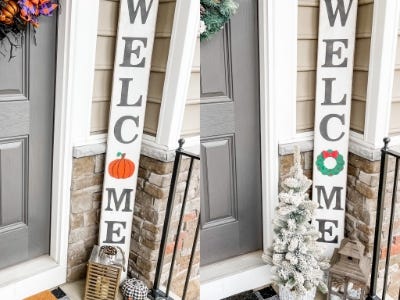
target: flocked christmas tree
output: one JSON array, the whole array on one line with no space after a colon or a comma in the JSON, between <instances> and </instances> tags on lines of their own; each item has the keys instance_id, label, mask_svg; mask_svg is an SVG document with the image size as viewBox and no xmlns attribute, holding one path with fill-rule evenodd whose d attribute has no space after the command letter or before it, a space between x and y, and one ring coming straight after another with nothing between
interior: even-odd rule
<instances>
[{"instance_id":1,"label":"flocked christmas tree","mask_svg":"<svg viewBox=\"0 0 400 300\"><path fill-rule=\"evenodd\" d=\"M324 270L328 268L329 264L322 254L323 250L317 242L320 234L311 223L315 210L317 206L316 202L310 200L307 192L312 183L303 173L301 165L301 156L297 147L294 156L294 166L291 168L288 176L282 180L282 191L279 195L279 203L276 209L276 216L274 220L274 231L275 235L272 246L266 260L275 267L275 283L284 286L290 290L296 295L304 295L315 287L319 288L321 292L326 293L327 287L324 281Z\"/></svg>"}]
</instances>

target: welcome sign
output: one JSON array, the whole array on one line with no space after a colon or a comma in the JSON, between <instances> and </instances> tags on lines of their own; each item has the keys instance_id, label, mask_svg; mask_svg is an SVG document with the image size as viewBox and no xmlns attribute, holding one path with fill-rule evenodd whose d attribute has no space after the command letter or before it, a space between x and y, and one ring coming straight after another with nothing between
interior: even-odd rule
<instances>
[{"instance_id":1,"label":"welcome sign","mask_svg":"<svg viewBox=\"0 0 400 300\"><path fill-rule=\"evenodd\" d=\"M126 269L128 262L133 212L139 163L141 143L143 131L145 111L153 45L158 5L158 0L121 0L114 69L113 84L107 146L99 239L99 245L119 246L124 252ZM123 274L122 279L126 278L126 270Z\"/></svg>"},{"instance_id":2,"label":"welcome sign","mask_svg":"<svg viewBox=\"0 0 400 300\"><path fill-rule=\"evenodd\" d=\"M326 245L326 255L332 255L335 248L339 246L344 234L345 204L347 177L347 167L351 98L354 53L357 5L357 0L320 0L320 9L316 90L315 125L313 185L312 198L319 204L316 212L315 225L321 233L321 237L318 241Z\"/></svg>"}]
</instances>

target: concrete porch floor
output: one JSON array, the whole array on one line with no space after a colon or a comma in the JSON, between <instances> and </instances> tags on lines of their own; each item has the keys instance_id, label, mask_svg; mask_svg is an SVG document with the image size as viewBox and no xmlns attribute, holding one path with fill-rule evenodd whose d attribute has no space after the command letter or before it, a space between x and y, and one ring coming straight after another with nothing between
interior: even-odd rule
<instances>
[{"instance_id":1,"label":"concrete porch floor","mask_svg":"<svg viewBox=\"0 0 400 300\"><path fill-rule=\"evenodd\" d=\"M83 300L84 298L85 280L82 280L74 282L65 284L59 287L63 290L71 300ZM317 300L325 300L326 296L319 293L318 292L316 299ZM118 295L118 300L122 300L123 299L121 295Z\"/></svg>"},{"instance_id":2,"label":"concrete porch floor","mask_svg":"<svg viewBox=\"0 0 400 300\"><path fill-rule=\"evenodd\" d=\"M82 280L65 284L60 286L62 290L66 293L70 300L83 300L84 298L85 284L85 280ZM123 299L121 295L118 295L118 300L122 300Z\"/></svg>"},{"instance_id":3,"label":"concrete porch floor","mask_svg":"<svg viewBox=\"0 0 400 300\"><path fill-rule=\"evenodd\" d=\"M78 281L62 285L61 288L67 295L71 300L83 300L84 296L85 280L80 280L82 281ZM392 275L392 283L389 287L388 292L387 299L398 299L398 295L400 284L400 271L399 271ZM326 295L320 294L322 293L317 293L316 300L325 300L327 299ZM119 300L123 299L120 294L118 297Z\"/></svg>"}]
</instances>

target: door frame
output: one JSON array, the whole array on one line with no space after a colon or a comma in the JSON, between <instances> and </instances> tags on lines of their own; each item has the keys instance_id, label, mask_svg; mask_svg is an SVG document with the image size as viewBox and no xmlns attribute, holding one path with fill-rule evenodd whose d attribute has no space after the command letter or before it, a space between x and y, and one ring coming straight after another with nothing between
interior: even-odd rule
<instances>
[{"instance_id":1,"label":"door frame","mask_svg":"<svg viewBox=\"0 0 400 300\"><path fill-rule=\"evenodd\" d=\"M290 0L272 1L258 0L259 55L260 93L260 118L261 140L262 210L263 234L263 245L262 258L266 255L268 248L272 245L273 235L273 226L272 221L275 215L275 208L278 202L279 176L279 139L283 130L281 121L287 118L287 105L296 105L296 78L297 52L293 45L297 45L297 1ZM264 285L270 283L272 276L271 267L260 259L260 263L250 269L246 270L213 280L201 283L201 299L207 300L224 298L250 289L259 288L262 281ZM292 102L279 101L277 99L287 99ZM282 19L287 26L282 28ZM290 121L295 123L295 114ZM287 49L292 49L288 57ZM235 265L234 258L231 263Z\"/></svg>"},{"instance_id":2,"label":"door frame","mask_svg":"<svg viewBox=\"0 0 400 300\"><path fill-rule=\"evenodd\" d=\"M72 153L73 103L71 85L74 66L70 64L73 60L75 43L73 34L75 25L72 19L75 1L65 0L60 0L60 11L58 15L58 29L57 27L55 99L53 154L52 195L50 247L50 254L10 267L0 271L0 295L5 299L21 299L46 289L65 283L67 274L67 261L70 207L70 192L72 165Z\"/></svg>"}]
</instances>

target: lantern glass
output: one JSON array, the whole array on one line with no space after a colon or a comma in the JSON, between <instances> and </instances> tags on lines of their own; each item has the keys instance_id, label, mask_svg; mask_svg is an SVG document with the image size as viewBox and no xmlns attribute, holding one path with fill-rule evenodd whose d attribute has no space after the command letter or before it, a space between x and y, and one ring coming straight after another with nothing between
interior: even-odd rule
<instances>
[{"instance_id":1,"label":"lantern glass","mask_svg":"<svg viewBox=\"0 0 400 300\"><path fill-rule=\"evenodd\" d=\"M366 284L360 281L344 276L337 274L332 274L332 272L329 276L329 295L328 299L337 300L341 299L346 300L356 300L360 299L364 300L366 293Z\"/></svg>"},{"instance_id":2,"label":"lantern glass","mask_svg":"<svg viewBox=\"0 0 400 300\"><path fill-rule=\"evenodd\" d=\"M329 272L328 285L328 299L336 300L340 299L349 300L363 299L364 300L367 293L368 272L370 260L364 254L365 246L355 238L352 239L346 238L341 241L340 248L336 248L331 260L331 267Z\"/></svg>"}]
</instances>

